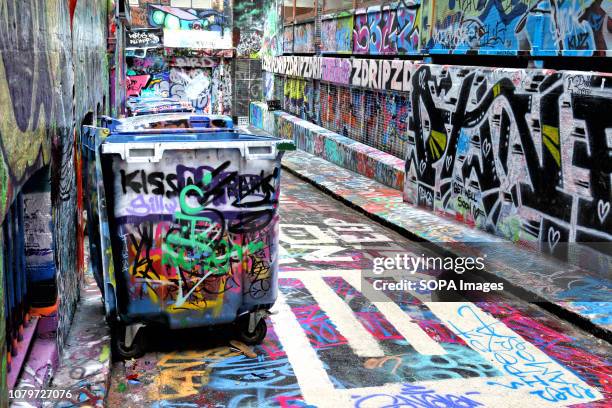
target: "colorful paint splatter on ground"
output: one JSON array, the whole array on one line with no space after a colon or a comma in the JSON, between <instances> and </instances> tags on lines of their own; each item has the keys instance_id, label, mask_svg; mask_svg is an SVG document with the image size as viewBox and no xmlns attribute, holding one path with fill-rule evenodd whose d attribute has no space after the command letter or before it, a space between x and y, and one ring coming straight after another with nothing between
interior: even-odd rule
<instances>
[{"instance_id":1,"label":"colorful paint splatter on ground","mask_svg":"<svg viewBox=\"0 0 612 408\"><path fill-rule=\"evenodd\" d=\"M149 353L141 358L114 365L108 405L130 407L316 407L335 406L373 407L390 406L447 407L558 407L562 406L603 407L611 405L612 395L609 344L584 333L535 306L510 298L507 302L481 303L460 302L452 303L430 302L398 292L386 292L387 301L371 300L359 287L361 271L372 257L399 252L422 254L426 249L406 239L322 194L286 172L282 181L280 237L281 249L280 297L269 320L269 333L263 344L252 348L258 357L251 358L229 344L232 339L229 328L203 329L176 332L154 331L148 336L154 340Z\"/></svg>"}]
</instances>

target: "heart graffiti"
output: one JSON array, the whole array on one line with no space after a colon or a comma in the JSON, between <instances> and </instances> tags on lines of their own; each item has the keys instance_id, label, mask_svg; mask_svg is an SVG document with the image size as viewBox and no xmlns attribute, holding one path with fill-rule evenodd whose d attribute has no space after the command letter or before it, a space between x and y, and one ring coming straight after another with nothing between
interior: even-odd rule
<instances>
[{"instance_id":1,"label":"heart graffiti","mask_svg":"<svg viewBox=\"0 0 612 408\"><path fill-rule=\"evenodd\" d=\"M604 202L603 200L599 200L597 205L598 215L601 224L602 223L603 224L609 213L610 209L610 202Z\"/></svg>"},{"instance_id":2,"label":"heart graffiti","mask_svg":"<svg viewBox=\"0 0 612 408\"><path fill-rule=\"evenodd\" d=\"M549 248L552 252L557 245L559 241L561 236L560 232L554 229L553 227L549 227L548 232L548 244Z\"/></svg>"}]
</instances>

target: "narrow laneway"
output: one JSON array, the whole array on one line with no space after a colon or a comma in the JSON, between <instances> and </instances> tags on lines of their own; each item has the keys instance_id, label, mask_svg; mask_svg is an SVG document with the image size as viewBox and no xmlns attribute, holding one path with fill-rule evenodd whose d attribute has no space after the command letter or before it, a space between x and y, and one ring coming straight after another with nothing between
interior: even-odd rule
<instances>
[{"instance_id":1,"label":"narrow laneway","mask_svg":"<svg viewBox=\"0 0 612 408\"><path fill-rule=\"evenodd\" d=\"M373 222L291 175L284 172L281 203L281 247L280 297L269 320L268 336L261 346L243 351L231 346L229 330L148 331L149 351L143 358L114 363L110 393L107 402L109 407L342 407L346 406L367 407L398 406L419 407L526 407L562 406L580 404L604 407L611 391L609 362L610 346L533 305L513 299L500 303L431 303L399 292L387 293L387 299L371 299L359 289L361 271L373 258L392 256L397 253L428 254L427 249Z\"/></svg>"}]
</instances>

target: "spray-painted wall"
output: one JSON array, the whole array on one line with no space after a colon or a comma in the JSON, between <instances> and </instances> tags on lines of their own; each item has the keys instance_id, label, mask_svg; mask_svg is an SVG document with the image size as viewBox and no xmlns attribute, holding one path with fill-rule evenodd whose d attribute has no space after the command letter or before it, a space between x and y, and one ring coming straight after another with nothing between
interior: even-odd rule
<instances>
[{"instance_id":1,"label":"spray-painted wall","mask_svg":"<svg viewBox=\"0 0 612 408\"><path fill-rule=\"evenodd\" d=\"M5 0L0 3L0 50L2 58L0 73L0 219L6 223L7 211L26 183L38 170L48 166L51 171L36 174L51 187L43 190L37 203L43 223L49 227L40 235L41 245L46 251L50 233L54 241L63 243L52 247L54 273L60 295L56 313L59 319L57 334L58 342L61 348L69 327L78 293L79 271L83 268L77 229L77 209L80 205L77 184L75 145L79 126L87 112L104 111L109 78L106 71L107 3L91 0L78 0L71 11L68 1L29 1ZM0 405L5 406L6 345L10 340L3 329L7 312L0 320L0 359L2 366L0 387ZM31 202L26 201L28 222L38 221ZM0 275L6 272L0 262ZM29 235L29 245L35 244ZM31 268L36 263L32 258ZM2 252L6 253L6 242ZM50 225L43 220L51 221Z\"/></svg>"},{"instance_id":2,"label":"spray-painted wall","mask_svg":"<svg viewBox=\"0 0 612 408\"><path fill-rule=\"evenodd\" d=\"M209 8L201 8L196 4L192 7L173 7L172 0L139 0L137 5L130 1L133 28L153 28L191 30L205 31L218 34L221 37L228 37L231 41L232 11L232 2L229 0L211 0Z\"/></svg>"},{"instance_id":3,"label":"spray-painted wall","mask_svg":"<svg viewBox=\"0 0 612 408\"><path fill-rule=\"evenodd\" d=\"M244 57L257 58L262 47L264 27L264 12L263 8L264 0L244 1L234 0L233 17L235 44L237 57Z\"/></svg>"},{"instance_id":4,"label":"spray-painted wall","mask_svg":"<svg viewBox=\"0 0 612 408\"><path fill-rule=\"evenodd\" d=\"M373 55L384 54L417 54L419 47L419 9L418 5L400 3L395 5L374 6L356 11L354 19L353 50L354 54L369 54Z\"/></svg>"},{"instance_id":5,"label":"spray-painted wall","mask_svg":"<svg viewBox=\"0 0 612 408\"><path fill-rule=\"evenodd\" d=\"M335 53L350 54L353 49L353 25L354 17L352 13L344 12L333 15L329 15L322 18L321 25L321 53Z\"/></svg>"},{"instance_id":6,"label":"spray-painted wall","mask_svg":"<svg viewBox=\"0 0 612 408\"><path fill-rule=\"evenodd\" d=\"M612 45L612 1L607 0L527 1L499 1L495 0L434 2L426 0L422 5L428 16L423 19L423 27L427 29L422 36L422 47L432 53L451 53L508 54L512 55L524 53L538 56L549 55L582 56L594 56L611 55Z\"/></svg>"},{"instance_id":7,"label":"spray-painted wall","mask_svg":"<svg viewBox=\"0 0 612 408\"><path fill-rule=\"evenodd\" d=\"M227 58L232 56L232 1L212 1L210 9L172 7L171 0L140 0L139 4L131 7L133 28L159 29L160 43L157 47L142 48L138 53L128 50L126 87L128 96L148 96L173 97L188 101L197 109L205 113L230 114L232 110L232 71L230 62ZM187 41L191 36L197 40Z\"/></svg>"},{"instance_id":8,"label":"spray-painted wall","mask_svg":"<svg viewBox=\"0 0 612 408\"><path fill-rule=\"evenodd\" d=\"M500 1L496 0L435 2L430 0L375 4L365 9L347 11L324 16L321 25L321 43L325 53L346 53L352 50L346 48L346 40L350 38L346 24L351 24L353 54L466 54L554 56L611 56L612 42L612 0L530 1Z\"/></svg>"},{"instance_id":9,"label":"spray-painted wall","mask_svg":"<svg viewBox=\"0 0 612 408\"><path fill-rule=\"evenodd\" d=\"M265 0L263 4L263 41L260 56L273 56L282 55L283 51L283 33L282 10L282 1L278 0Z\"/></svg>"},{"instance_id":10,"label":"spray-painted wall","mask_svg":"<svg viewBox=\"0 0 612 408\"><path fill-rule=\"evenodd\" d=\"M559 242L604 242L612 240L611 188L610 143L611 119L608 113L612 95L612 75L572 72L454 67L427 65L416 67L411 79L411 124L408 134L405 192L406 201L440 212L451 214L458 219L514 241L533 242L547 252L556 252Z\"/></svg>"},{"instance_id":11,"label":"spray-painted wall","mask_svg":"<svg viewBox=\"0 0 612 408\"><path fill-rule=\"evenodd\" d=\"M430 65L397 60L378 60L314 57L279 57L264 60L264 70L287 74L286 83L321 79L321 126L406 159L404 195L406 201L452 217L508 239L538 248L564 258L568 248L559 242L608 242L612 240L610 141L612 124L607 113L612 97L612 75L587 72Z\"/></svg>"}]
</instances>

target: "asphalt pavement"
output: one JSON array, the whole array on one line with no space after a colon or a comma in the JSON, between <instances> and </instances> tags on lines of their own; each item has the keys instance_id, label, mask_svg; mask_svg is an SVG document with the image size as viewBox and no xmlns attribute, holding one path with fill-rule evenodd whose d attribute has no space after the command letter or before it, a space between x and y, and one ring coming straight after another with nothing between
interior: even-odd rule
<instances>
[{"instance_id":1,"label":"asphalt pavement","mask_svg":"<svg viewBox=\"0 0 612 408\"><path fill-rule=\"evenodd\" d=\"M435 257L439 254L384 227L290 174L282 175L281 201L279 298L268 321L268 334L262 345L247 348L236 343L227 327L174 331L148 329L149 353L138 359L113 363L111 383L106 403L110 407L400 407L538 407L583 406L605 407L612 405L611 345L540 308L504 293L502 298L443 302L433 301L426 291L392 290L372 290L374 279L362 279L364 271L371 271L376 258L390 258L405 254L415 258ZM420 268L414 279L436 277L437 271Z\"/></svg>"}]
</instances>

